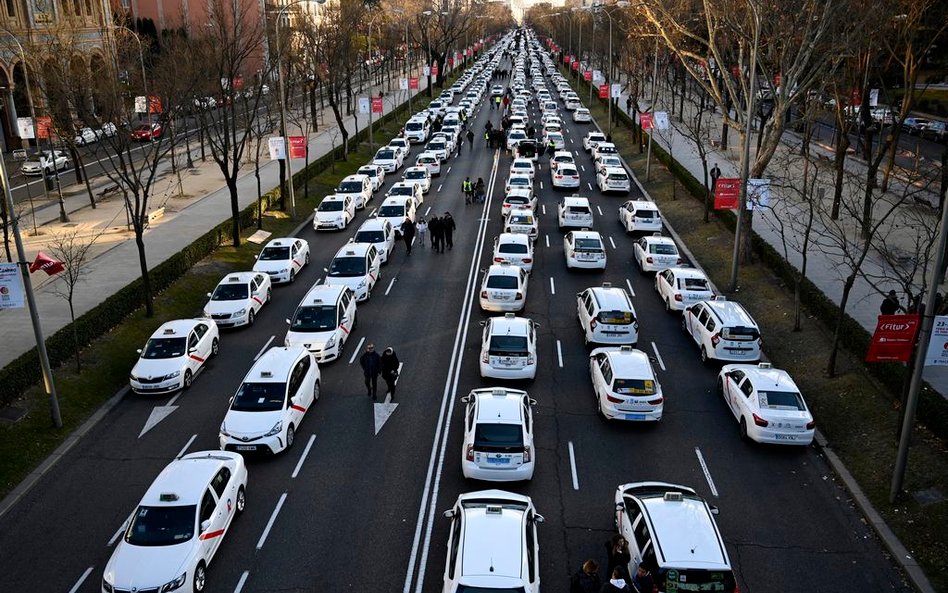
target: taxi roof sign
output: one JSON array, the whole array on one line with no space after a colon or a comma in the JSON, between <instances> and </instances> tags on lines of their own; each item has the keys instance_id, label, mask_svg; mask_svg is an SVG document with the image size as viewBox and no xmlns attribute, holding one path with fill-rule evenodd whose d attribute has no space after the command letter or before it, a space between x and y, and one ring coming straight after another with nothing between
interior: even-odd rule
<instances>
[{"instance_id":1,"label":"taxi roof sign","mask_svg":"<svg viewBox=\"0 0 948 593\"><path fill-rule=\"evenodd\" d=\"M179 500L179 496L174 493L159 493L159 501L164 502L175 502Z\"/></svg>"}]
</instances>

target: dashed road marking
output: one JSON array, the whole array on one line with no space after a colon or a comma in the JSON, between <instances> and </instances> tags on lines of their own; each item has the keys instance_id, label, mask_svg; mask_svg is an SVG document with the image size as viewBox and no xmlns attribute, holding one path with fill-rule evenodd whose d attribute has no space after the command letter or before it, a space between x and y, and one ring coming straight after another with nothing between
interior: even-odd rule
<instances>
[{"instance_id":1,"label":"dashed road marking","mask_svg":"<svg viewBox=\"0 0 948 593\"><path fill-rule=\"evenodd\" d=\"M256 548L258 550L262 549L264 544L287 497L287 493L285 491L280 497L276 505L260 538L257 543Z\"/></svg>"},{"instance_id":2,"label":"dashed road marking","mask_svg":"<svg viewBox=\"0 0 948 593\"><path fill-rule=\"evenodd\" d=\"M572 441L568 441L568 446L571 469L572 484L574 490L579 490L579 486L577 468L575 458L574 447Z\"/></svg>"},{"instance_id":3,"label":"dashed road marking","mask_svg":"<svg viewBox=\"0 0 948 593\"><path fill-rule=\"evenodd\" d=\"M597 210L600 216L604 215L600 207L597 204Z\"/></svg>"},{"instance_id":4,"label":"dashed road marking","mask_svg":"<svg viewBox=\"0 0 948 593\"><path fill-rule=\"evenodd\" d=\"M631 296L635 298L635 293L631 283L629 279L626 279L626 283L628 287Z\"/></svg>"},{"instance_id":5,"label":"dashed road marking","mask_svg":"<svg viewBox=\"0 0 948 593\"><path fill-rule=\"evenodd\" d=\"M361 351L363 343L364 343L366 338L363 336L360 340L348 362L349 365L353 364L356 358Z\"/></svg>"},{"instance_id":6,"label":"dashed road marking","mask_svg":"<svg viewBox=\"0 0 948 593\"><path fill-rule=\"evenodd\" d=\"M302 453L298 462L291 476L294 480L298 475L302 467L302 466L308 455L316 438L316 434L312 434L305 448Z\"/></svg>"},{"instance_id":7,"label":"dashed road marking","mask_svg":"<svg viewBox=\"0 0 948 593\"><path fill-rule=\"evenodd\" d=\"M234 590L234 593L241 593L242 590L249 576L249 571L244 571L241 576Z\"/></svg>"},{"instance_id":8,"label":"dashed road marking","mask_svg":"<svg viewBox=\"0 0 948 593\"><path fill-rule=\"evenodd\" d=\"M275 338L272 334L269 339L260 350L253 359L255 363L264 353L269 347Z\"/></svg>"},{"instance_id":9,"label":"dashed road marking","mask_svg":"<svg viewBox=\"0 0 948 593\"><path fill-rule=\"evenodd\" d=\"M69 593L76 593L81 587L84 582L92 572L95 566L89 566L83 573L78 580L74 585L69 591Z\"/></svg>"},{"instance_id":10,"label":"dashed road marking","mask_svg":"<svg viewBox=\"0 0 948 593\"><path fill-rule=\"evenodd\" d=\"M554 279L553 277L550 277L550 286L551 294L554 295L556 294L555 290Z\"/></svg>"},{"instance_id":11,"label":"dashed road marking","mask_svg":"<svg viewBox=\"0 0 948 593\"><path fill-rule=\"evenodd\" d=\"M694 449L700 465L710 488L710 490L713 496L718 497L719 495L707 465L699 448L695 447Z\"/></svg>"},{"instance_id":12,"label":"dashed road marking","mask_svg":"<svg viewBox=\"0 0 948 593\"><path fill-rule=\"evenodd\" d=\"M562 349L560 340L556 340L557 350L558 364L561 369L564 366L563 361Z\"/></svg>"},{"instance_id":13,"label":"dashed road marking","mask_svg":"<svg viewBox=\"0 0 948 593\"><path fill-rule=\"evenodd\" d=\"M663 371L666 371L666 368L662 358L656 345L654 341L651 344L654 352L659 363L660 367Z\"/></svg>"},{"instance_id":14,"label":"dashed road marking","mask_svg":"<svg viewBox=\"0 0 948 593\"><path fill-rule=\"evenodd\" d=\"M610 235L609 240L611 245L613 249L615 249L617 248L615 243L612 237Z\"/></svg>"}]
</instances>

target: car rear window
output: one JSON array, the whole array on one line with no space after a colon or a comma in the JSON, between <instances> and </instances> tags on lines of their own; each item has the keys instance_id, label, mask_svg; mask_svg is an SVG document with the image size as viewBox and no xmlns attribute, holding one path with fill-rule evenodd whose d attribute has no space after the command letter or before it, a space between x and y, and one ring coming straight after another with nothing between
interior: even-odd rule
<instances>
[{"instance_id":1,"label":"car rear window","mask_svg":"<svg viewBox=\"0 0 948 593\"><path fill-rule=\"evenodd\" d=\"M498 250L500 253L519 254L528 254L528 249L526 245L518 243L508 243L506 244L500 244Z\"/></svg>"},{"instance_id":2,"label":"car rear window","mask_svg":"<svg viewBox=\"0 0 948 593\"><path fill-rule=\"evenodd\" d=\"M650 379L626 379L616 378L613 382L613 392L624 395L654 395L656 392L656 386L654 380Z\"/></svg>"},{"instance_id":3,"label":"car rear window","mask_svg":"<svg viewBox=\"0 0 948 593\"><path fill-rule=\"evenodd\" d=\"M622 311L617 310L613 311L602 311L598 314L597 318L599 322L607 324L624 325L630 324L634 321L634 317L631 311Z\"/></svg>"},{"instance_id":4,"label":"car rear window","mask_svg":"<svg viewBox=\"0 0 948 593\"><path fill-rule=\"evenodd\" d=\"M727 327L723 329L722 334L725 339L732 340L745 340L747 341L754 340L760 337L759 331L755 328L751 327L736 326L738 327Z\"/></svg>"},{"instance_id":5,"label":"car rear window","mask_svg":"<svg viewBox=\"0 0 948 593\"><path fill-rule=\"evenodd\" d=\"M489 353L493 355L511 355L522 356L527 354L527 338L524 336L494 335L490 337L489 348Z\"/></svg>"},{"instance_id":6,"label":"car rear window","mask_svg":"<svg viewBox=\"0 0 948 593\"><path fill-rule=\"evenodd\" d=\"M654 254L667 255L677 255L677 250L675 246L668 244L649 244L649 252Z\"/></svg>"},{"instance_id":7,"label":"car rear window","mask_svg":"<svg viewBox=\"0 0 948 593\"><path fill-rule=\"evenodd\" d=\"M638 218L643 218L647 219L657 217L657 212L653 210L641 209L635 210L635 216Z\"/></svg>"},{"instance_id":8,"label":"car rear window","mask_svg":"<svg viewBox=\"0 0 948 593\"><path fill-rule=\"evenodd\" d=\"M516 276L506 275L490 275L487 280L486 287L494 289L518 289L518 279Z\"/></svg>"},{"instance_id":9,"label":"car rear window","mask_svg":"<svg viewBox=\"0 0 948 593\"><path fill-rule=\"evenodd\" d=\"M690 569L686 570L672 569L663 569L658 576L656 583L660 591L675 592L695 592L732 593L737 589L732 571L721 571Z\"/></svg>"},{"instance_id":10,"label":"car rear window","mask_svg":"<svg viewBox=\"0 0 948 593\"><path fill-rule=\"evenodd\" d=\"M575 240L575 251L594 252L599 252L603 251L601 242L597 239L579 238Z\"/></svg>"},{"instance_id":11,"label":"car rear window","mask_svg":"<svg viewBox=\"0 0 948 593\"><path fill-rule=\"evenodd\" d=\"M566 209L567 212L573 214L590 214L591 212L588 206L568 206Z\"/></svg>"},{"instance_id":12,"label":"car rear window","mask_svg":"<svg viewBox=\"0 0 948 593\"><path fill-rule=\"evenodd\" d=\"M510 452L523 449L524 445L522 427L518 424L488 424L478 423L475 430L474 445L475 449L483 451Z\"/></svg>"},{"instance_id":13,"label":"car rear window","mask_svg":"<svg viewBox=\"0 0 948 593\"><path fill-rule=\"evenodd\" d=\"M698 291L710 291L707 280L700 278L685 278L680 281L680 283L685 290Z\"/></svg>"}]
</instances>

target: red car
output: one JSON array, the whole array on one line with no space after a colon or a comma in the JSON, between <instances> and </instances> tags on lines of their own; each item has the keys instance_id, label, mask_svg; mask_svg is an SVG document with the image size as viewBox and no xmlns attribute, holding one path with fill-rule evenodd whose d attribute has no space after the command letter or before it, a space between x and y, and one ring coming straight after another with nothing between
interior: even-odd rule
<instances>
[{"instance_id":1,"label":"red car","mask_svg":"<svg viewBox=\"0 0 948 593\"><path fill-rule=\"evenodd\" d=\"M161 124L157 123L150 124L142 124L138 126L130 133L133 140L144 141L149 141L161 138L163 131Z\"/></svg>"}]
</instances>

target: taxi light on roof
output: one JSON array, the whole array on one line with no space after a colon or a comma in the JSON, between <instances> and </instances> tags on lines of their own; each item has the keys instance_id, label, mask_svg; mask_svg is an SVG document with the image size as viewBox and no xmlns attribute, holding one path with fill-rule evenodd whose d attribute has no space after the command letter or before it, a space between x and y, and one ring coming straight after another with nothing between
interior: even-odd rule
<instances>
[{"instance_id":1,"label":"taxi light on roof","mask_svg":"<svg viewBox=\"0 0 948 593\"><path fill-rule=\"evenodd\" d=\"M493 388L491 392L492 397L493 396L505 396L506 394L506 390L501 388Z\"/></svg>"},{"instance_id":2,"label":"taxi light on roof","mask_svg":"<svg viewBox=\"0 0 948 593\"><path fill-rule=\"evenodd\" d=\"M668 502L679 502L683 501L683 496L681 492L665 492L663 499Z\"/></svg>"},{"instance_id":3,"label":"taxi light on roof","mask_svg":"<svg viewBox=\"0 0 948 593\"><path fill-rule=\"evenodd\" d=\"M230 282L240 282L240 278L237 276L231 276L233 277L229 277L228 280Z\"/></svg>"},{"instance_id":4,"label":"taxi light on roof","mask_svg":"<svg viewBox=\"0 0 948 593\"><path fill-rule=\"evenodd\" d=\"M727 297L723 295L717 295L711 300L718 301L726 301L727 299Z\"/></svg>"},{"instance_id":5,"label":"taxi light on roof","mask_svg":"<svg viewBox=\"0 0 948 593\"><path fill-rule=\"evenodd\" d=\"M346 255L355 255L355 251L353 250L347 250L346 253Z\"/></svg>"},{"instance_id":6,"label":"taxi light on roof","mask_svg":"<svg viewBox=\"0 0 948 593\"><path fill-rule=\"evenodd\" d=\"M179 500L178 494L173 493L160 493L159 498L159 502L175 502Z\"/></svg>"},{"instance_id":7,"label":"taxi light on roof","mask_svg":"<svg viewBox=\"0 0 948 593\"><path fill-rule=\"evenodd\" d=\"M508 313L505 313L505 318L508 319L514 319L515 317L515 313L510 312L506 312Z\"/></svg>"},{"instance_id":8,"label":"taxi light on roof","mask_svg":"<svg viewBox=\"0 0 948 593\"><path fill-rule=\"evenodd\" d=\"M322 299L317 297L313 299L313 303L315 304L319 304L323 303L323 301Z\"/></svg>"},{"instance_id":9,"label":"taxi light on roof","mask_svg":"<svg viewBox=\"0 0 948 593\"><path fill-rule=\"evenodd\" d=\"M654 232L653 231L652 236L661 237L662 235L662 233L660 232Z\"/></svg>"},{"instance_id":10,"label":"taxi light on roof","mask_svg":"<svg viewBox=\"0 0 948 593\"><path fill-rule=\"evenodd\" d=\"M272 378L274 374L270 371L261 371L260 376L263 378Z\"/></svg>"},{"instance_id":11,"label":"taxi light on roof","mask_svg":"<svg viewBox=\"0 0 948 593\"><path fill-rule=\"evenodd\" d=\"M491 515L502 515L502 507L498 505L488 505L486 508L486 514Z\"/></svg>"},{"instance_id":12,"label":"taxi light on roof","mask_svg":"<svg viewBox=\"0 0 948 593\"><path fill-rule=\"evenodd\" d=\"M772 368L772 364L768 362L761 362L758 364L758 368L763 369L770 369Z\"/></svg>"},{"instance_id":13,"label":"taxi light on roof","mask_svg":"<svg viewBox=\"0 0 948 593\"><path fill-rule=\"evenodd\" d=\"M163 333L165 334L163 335L174 335L175 333L174 329L172 328L166 328Z\"/></svg>"},{"instance_id":14,"label":"taxi light on roof","mask_svg":"<svg viewBox=\"0 0 948 593\"><path fill-rule=\"evenodd\" d=\"M633 348L631 345L623 345L621 346L620 347L620 351L625 352L632 352Z\"/></svg>"},{"instance_id":15,"label":"taxi light on roof","mask_svg":"<svg viewBox=\"0 0 948 593\"><path fill-rule=\"evenodd\" d=\"M607 289L612 288L612 283L610 282L603 282L601 287Z\"/></svg>"}]
</instances>

